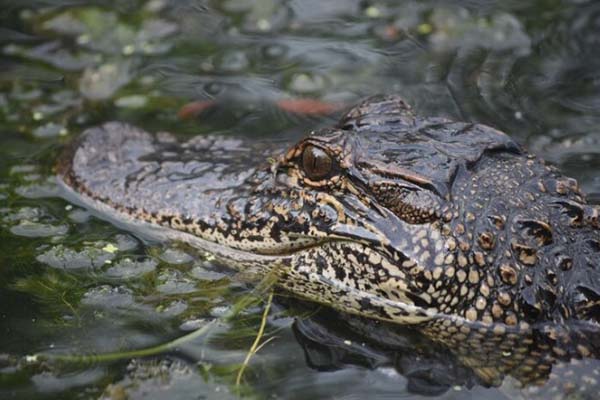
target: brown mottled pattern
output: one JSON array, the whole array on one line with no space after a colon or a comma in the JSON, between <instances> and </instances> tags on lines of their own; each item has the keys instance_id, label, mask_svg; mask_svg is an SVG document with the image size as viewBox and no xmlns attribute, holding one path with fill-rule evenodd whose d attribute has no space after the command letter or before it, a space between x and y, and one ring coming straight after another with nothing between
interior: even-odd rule
<instances>
[{"instance_id":1,"label":"brown mottled pattern","mask_svg":"<svg viewBox=\"0 0 600 400\"><path fill-rule=\"evenodd\" d=\"M326 304L351 314L416 326L428 336L451 347L458 357L488 383L497 383L508 373L529 384L548 379L551 364L574 357L596 357L600 352L598 337L600 318L600 232L597 208L587 204L575 181L527 153L505 134L486 126L417 116L403 100L395 96L375 96L348 112L335 127L314 132L285 151L272 144L203 136L181 144L168 134L152 135L117 122L88 130L67 150L59 163L59 174L67 185L85 197L114 210L119 215L166 226L239 251L268 254L280 278L280 286L304 298ZM270 154L277 161L270 165L265 161ZM576 325L589 334L577 335Z\"/></svg>"}]
</instances>

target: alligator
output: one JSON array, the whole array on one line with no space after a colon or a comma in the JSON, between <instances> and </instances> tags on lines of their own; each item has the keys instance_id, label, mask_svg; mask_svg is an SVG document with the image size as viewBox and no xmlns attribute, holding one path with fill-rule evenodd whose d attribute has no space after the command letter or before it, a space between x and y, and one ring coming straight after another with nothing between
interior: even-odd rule
<instances>
[{"instance_id":1,"label":"alligator","mask_svg":"<svg viewBox=\"0 0 600 400\"><path fill-rule=\"evenodd\" d=\"M186 242L210 252L230 267L259 274L275 274L279 288L303 298L367 320L408 326L448 348L486 384L498 384L509 374L525 385L545 383L554 364L570 359L600 359L600 209L588 203L577 182L528 152L507 135L483 124L452 121L448 118L419 116L400 96L379 94L350 109L335 126L314 131L286 149L281 143L210 135L183 141L164 131L153 135L135 127L114 122L86 130L65 150L56 167L67 199L92 209L120 226Z\"/></svg>"}]
</instances>

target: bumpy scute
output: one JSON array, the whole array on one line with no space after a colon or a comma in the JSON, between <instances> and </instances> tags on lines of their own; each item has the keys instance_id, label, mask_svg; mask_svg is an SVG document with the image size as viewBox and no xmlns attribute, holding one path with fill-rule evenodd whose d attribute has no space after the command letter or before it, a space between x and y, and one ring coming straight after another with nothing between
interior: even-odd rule
<instances>
[{"instance_id":1,"label":"bumpy scute","mask_svg":"<svg viewBox=\"0 0 600 400\"><path fill-rule=\"evenodd\" d=\"M600 232L597 207L587 204L576 182L522 149L508 135L483 125L420 117L398 96L376 96L346 113L336 127L315 132L288 148L273 148L273 144L204 136L181 143L169 134L151 135L133 127L115 123L88 130L66 151L57 168L62 181L93 207L112 210L118 218L144 221L219 245L223 256L236 267L278 272L280 286L301 297L331 306L342 311L388 322L413 325L433 339L449 346L486 381L493 384L509 373L528 383L547 380L551 364L574 357L597 356L600 352L597 338L600 310Z\"/></svg>"}]
</instances>

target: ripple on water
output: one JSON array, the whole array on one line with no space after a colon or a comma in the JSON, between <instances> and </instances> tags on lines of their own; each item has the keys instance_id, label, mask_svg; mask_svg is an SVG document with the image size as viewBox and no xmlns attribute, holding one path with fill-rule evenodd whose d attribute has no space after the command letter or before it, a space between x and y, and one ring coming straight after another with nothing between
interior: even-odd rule
<instances>
[{"instance_id":1,"label":"ripple on water","mask_svg":"<svg viewBox=\"0 0 600 400\"><path fill-rule=\"evenodd\" d=\"M100 382L105 375L105 370L101 367L97 367L64 374L58 374L48 371L35 374L30 377L32 383L35 387L37 391L44 393L59 393L71 390L77 390L78 387L89 385Z\"/></svg>"},{"instance_id":2,"label":"ripple on water","mask_svg":"<svg viewBox=\"0 0 600 400\"><path fill-rule=\"evenodd\" d=\"M9 174L12 175L17 175L35 172L38 168L37 166L28 164L22 164L20 165L16 165L12 166L9 170Z\"/></svg>"},{"instance_id":3,"label":"ripple on water","mask_svg":"<svg viewBox=\"0 0 600 400\"><path fill-rule=\"evenodd\" d=\"M185 321L179 326L180 331L181 330L186 331L193 331L201 328L201 327L206 325L208 321L205 319L189 319Z\"/></svg>"},{"instance_id":4,"label":"ripple on water","mask_svg":"<svg viewBox=\"0 0 600 400\"><path fill-rule=\"evenodd\" d=\"M193 278L205 281L217 281L229 277L225 273L214 270L210 264L207 265L205 262L197 262L194 266L190 272L190 274Z\"/></svg>"},{"instance_id":5,"label":"ripple on water","mask_svg":"<svg viewBox=\"0 0 600 400\"><path fill-rule=\"evenodd\" d=\"M134 259L127 257L118 261L114 265L107 269L106 274L109 277L114 278L127 279L138 278L146 274L155 270L158 264L156 260L150 257L141 257Z\"/></svg>"},{"instance_id":6,"label":"ripple on water","mask_svg":"<svg viewBox=\"0 0 600 400\"><path fill-rule=\"evenodd\" d=\"M68 213L68 218L72 221L78 224L83 224L87 222L88 222L91 217L91 215L88 211L81 209L76 209Z\"/></svg>"},{"instance_id":7,"label":"ripple on water","mask_svg":"<svg viewBox=\"0 0 600 400\"><path fill-rule=\"evenodd\" d=\"M191 366L182 361L171 358L165 358L161 360L143 359L132 360L127 366L125 378L107 386L99 399L103 400L126 399L134 400L139 399L150 400L189 398L191 393L195 399L237 399L226 385L218 384L212 381L206 381L198 372L197 366Z\"/></svg>"},{"instance_id":8,"label":"ripple on water","mask_svg":"<svg viewBox=\"0 0 600 400\"><path fill-rule=\"evenodd\" d=\"M600 191L600 182L597 171L600 166L600 139L596 131L591 131L568 134L561 130L548 131L548 135L540 136L533 138L529 146L532 151L549 162L560 167L563 172L570 176L577 176L580 184L584 191L589 194L594 194L595 198ZM584 164L588 168L581 168Z\"/></svg>"},{"instance_id":9,"label":"ripple on water","mask_svg":"<svg viewBox=\"0 0 600 400\"><path fill-rule=\"evenodd\" d=\"M66 134L66 129L64 125L52 122L47 122L46 124L36 127L32 132L35 137L42 138L48 138Z\"/></svg>"},{"instance_id":10,"label":"ripple on water","mask_svg":"<svg viewBox=\"0 0 600 400\"><path fill-rule=\"evenodd\" d=\"M197 282L183 274L181 271L170 269L162 270L157 278L159 283L156 288L160 292L164 294L184 294L198 291L196 286Z\"/></svg>"},{"instance_id":11,"label":"ripple on water","mask_svg":"<svg viewBox=\"0 0 600 400\"><path fill-rule=\"evenodd\" d=\"M38 207L22 207L14 211L9 208L4 208L2 211L3 216L2 221L6 223L18 222L23 220L34 221L38 220L46 215L45 211Z\"/></svg>"},{"instance_id":12,"label":"ripple on water","mask_svg":"<svg viewBox=\"0 0 600 400\"><path fill-rule=\"evenodd\" d=\"M156 310L164 315L169 316L176 316L181 314L187 310L189 306L187 302L183 300L175 300L165 305L159 305Z\"/></svg>"},{"instance_id":13,"label":"ripple on water","mask_svg":"<svg viewBox=\"0 0 600 400\"><path fill-rule=\"evenodd\" d=\"M85 70L79 81L79 90L84 97L91 100L103 100L111 98L117 91L121 87L129 83L132 78L131 73L131 64L128 60L117 62L104 64L98 67L90 67Z\"/></svg>"},{"instance_id":14,"label":"ripple on water","mask_svg":"<svg viewBox=\"0 0 600 400\"><path fill-rule=\"evenodd\" d=\"M20 221L20 223L10 228L10 232L18 236L29 237L33 238L38 237L44 237L61 236L67 234L70 228L66 225L53 225L30 221Z\"/></svg>"},{"instance_id":15,"label":"ripple on water","mask_svg":"<svg viewBox=\"0 0 600 400\"><path fill-rule=\"evenodd\" d=\"M82 304L87 305L99 306L103 308L126 308L135 303L135 301L131 290L123 286L119 286L101 285L90 289L84 294L82 300L81 299Z\"/></svg>"},{"instance_id":16,"label":"ripple on water","mask_svg":"<svg viewBox=\"0 0 600 400\"><path fill-rule=\"evenodd\" d=\"M55 223L54 219L45 209L38 207L22 207L16 210L6 209L0 211L0 220L10 227L10 232L15 235L24 237L37 238L63 236L69 232L69 226L65 224L59 224Z\"/></svg>"},{"instance_id":17,"label":"ripple on water","mask_svg":"<svg viewBox=\"0 0 600 400\"><path fill-rule=\"evenodd\" d=\"M139 241L130 235L128 234L123 234L121 233L114 236L114 240L119 251L124 252L131 251L139 247Z\"/></svg>"},{"instance_id":18,"label":"ripple on water","mask_svg":"<svg viewBox=\"0 0 600 400\"><path fill-rule=\"evenodd\" d=\"M36 260L53 268L74 270L79 269L84 269L99 268L111 262L117 256L112 252L105 251L99 246L85 246L80 250L75 250L60 244L51 247L36 257Z\"/></svg>"},{"instance_id":19,"label":"ripple on water","mask_svg":"<svg viewBox=\"0 0 600 400\"><path fill-rule=\"evenodd\" d=\"M0 77L0 118L3 130L0 151L0 175L12 184L0 184L0 217L6 241L3 253L7 268L37 259L49 268L37 268L20 287L20 297L11 297L10 280L3 280L2 319L16 330L0 339L0 352L58 342L65 353L150 347L203 324L205 318L226 316L233 310L234 296L246 294L247 289L192 253L159 245L149 248L129 234L115 235L116 229L73 206L64 209L46 157L54 151L40 152L101 121L116 119L144 125L153 131L165 128L182 134L231 133L284 141L328 122L324 118L283 111L278 100L299 98L348 105L358 98L380 92L397 92L408 98L420 112L485 123L501 128L583 182L584 189L600 192L598 127L598 3L593 1L535 2L345 1L295 0L233 0L200 2L140 1L97 7L78 2L78 6L38 7L42 2L13 2L18 12L7 13L10 36L0 38L4 69ZM301 347L288 318L280 318L274 305L266 332L276 330L276 340L259 349L244 378L250 396L294 398L419 398L441 390L446 365L416 362L413 350L389 364L369 363L351 351L368 347L345 336L321 353L313 346ZM185 353L191 364L165 356L100 367L86 365L79 371L19 371L18 382L12 388L25 398L48 392L53 397L94 396L104 387L102 398L232 398L223 385L235 380L235 373L259 327L262 304L240 313L222 340L195 343ZM582 377L578 393L564 386L558 395L595 399L599 383L588 373L599 369L583 362L579 368L553 368L555 375L576 373ZM486 388L455 385L439 396L448 399L523 397L513 388ZM178 121L175 114L183 103L209 99L220 105L192 120ZM34 237L30 253L11 256L13 242L25 242L24 237ZM532 390L526 394L548 399L554 393ZM34 306L18 308L25 296ZM331 339L330 329L321 336L321 343ZM26 311L32 314L31 324L22 314Z\"/></svg>"},{"instance_id":20,"label":"ripple on water","mask_svg":"<svg viewBox=\"0 0 600 400\"><path fill-rule=\"evenodd\" d=\"M169 264L176 265L186 264L190 263L193 259L193 257L181 250L172 248L167 248L159 256L161 260Z\"/></svg>"},{"instance_id":21,"label":"ripple on water","mask_svg":"<svg viewBox=\"0 0 600 400\"><path fill-rule=\"evenodd\" d=\"M53 177L49 177L46 181L38 182L26 185L22 185L15 188L14 191L17 194L25 198L33 199L50 198L59 196L60 190L56 183L55 179Z\"/></svg>"}]
</instances>

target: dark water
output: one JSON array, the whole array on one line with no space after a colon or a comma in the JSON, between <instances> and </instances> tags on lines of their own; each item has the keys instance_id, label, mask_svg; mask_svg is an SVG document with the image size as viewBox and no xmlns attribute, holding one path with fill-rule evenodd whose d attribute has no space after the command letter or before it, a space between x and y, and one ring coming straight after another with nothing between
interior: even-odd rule
<instances>
[{"instance_id":1,"label":"dark water","mask_svg":"<svg viewBox=\"0 0 600 400\"><path fill-rule=\"evenodd\" d=\"M600 2L591 1L358 1L276 0L184 1L97 1L3 0L0 9L0 398L13 398L236 398L239 394L253 398L420 398L432 394L448 399L527 397L508 379L499 387L449 385L442 387L409 379L390 363L357 356L337 359L330 353L311 352L294 322L313 313L309 306L273 305L264 338L272 340L253 357L238 389L234 383L239 368L257 333L266 297L213 264L210 257L183 246L145 241L102 221L56 197L51 168L60 147L89 126L111 120L126 121L152 131L167 130L185 136L207 133L234 134L283 141L330 122L336 117L288 111L280 106L285 99L311 98L331 104L349 104L372 93L402 93L421 113L486 123L507 132L530 149L578 179L585 190L598 200L600 155ZM132 360L128 357L111 362L43 363L24 356L38 353L86 355L145 348L170 341L223 316L248 297L256 300L231 321L218 323L207 335L160 356ZM216 105L195 116L188 104L202 105L211 100Z\"/></svg>"}]
</instances>

